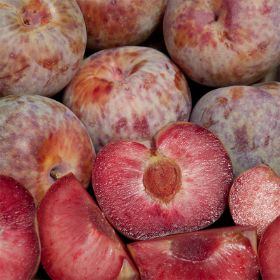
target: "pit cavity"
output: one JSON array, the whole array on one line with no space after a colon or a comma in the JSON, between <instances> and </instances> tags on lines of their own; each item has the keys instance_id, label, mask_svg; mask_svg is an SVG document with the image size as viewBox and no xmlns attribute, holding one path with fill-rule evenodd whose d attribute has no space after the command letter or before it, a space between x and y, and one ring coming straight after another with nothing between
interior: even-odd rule
<instances>
[{"instance_id":1,"label":"pit cavity","mask_svg":"<svg viewBox=\"0 0 280 280\"><path fill-rule=\"evenodd\" d=\"M145 170L143 180L144 185L146 192L155 198L159 199L167 203L171 201L176 194L181 188L181 172L180 168L176 162L170 159L160 156L156 155L152 156Z\"/></svg>"},{"instance_id":2,"label":"pit cavity","mask_svg":"<svg viewBox=\"0 0 280 280\"><path fill-rule=\"evenodd\" d=\"M203 261L209 258L214 252L217 249L218 245L218 241L212 238L208 238L204 236L200 236L196 235L195 236L183 237L172 242L172 254L178 258L186 260L186 261L199 262Z\"/></svg>"},{"instance_id":3,"label":"pit cavity","mask_svg":"<svg viewBox=\"0 0 280 280\"><path fill-rule=\"evenodd\" d=\"M50 22L51 18L51 14L49 9L42 1L38 0L33 0L28 3L28 5L24 6L22 10L21 16L23 24L28 27L36 27L44 25Z\"/></svg>"}]
</instances>

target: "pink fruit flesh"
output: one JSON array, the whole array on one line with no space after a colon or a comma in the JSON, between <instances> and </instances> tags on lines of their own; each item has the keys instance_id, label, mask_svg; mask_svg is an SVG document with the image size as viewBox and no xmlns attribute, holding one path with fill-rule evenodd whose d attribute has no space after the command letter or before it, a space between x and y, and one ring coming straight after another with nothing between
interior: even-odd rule
<instances>
[{"instance_id":1,"label":"pink fruit flesh","mask_svg":"<svg viewBox=\"0 0 280 280\"><path fill-rule=\"evenodd\" d=\"M182 73L170 60L167 56L151 48L130 46L101 51L94 54L85 60L80 70L66 89L63 102L80 118L87 128L94 144L97 149L110 142L122 139L143 142L149 142L155 133L162 127L171 122L179 120L188 121L191 109L191 97L187 81Z\"/></svg>"},{"instance_id":2,"label":"pink fruit flesh","mask_svg":"<svg viewBox=\"0 0 280 280\"><path fill-rule=\"evenodd\" d=\"M40 259L40 247L35 224L35 205L31 194L22 186L12 178L0 175L0 245L1 249L0 260L0 279L11 280L29 280L36 273Z\"/></svg>"},{"instance_id":3,"label":"pink fruit flesh","mask_svg":"<svg viewBox=\"0 0 280 280\"><path fill-rule=\"evenodd\" d=\"M72 280L81 279L85 280L96 279L138 279L138 274L130 260L123 246L114 231L92 199L72 174L68 174L56 182L47 193L40 206L38 212L39 231L42 247L42 263L45 269L52 279L57 280Z\"/></svg>"},{"instance_id":4,"label":"pink fruit flesh","mask_svg":"<svg viewBox=\"0 0 280 280\"><path fill-rule=\"evenodd\" d=\"M250 227L230 227L176 235L154 240L137 242L129 244L128 247L140 271L141 279L146 280L151 279L155 280L174 279L204 279L219 280L223 279L230 280L249 280L258 279L258 267L256 247L256 233L254 229Z\"/></svg>"},{"instance_id":5,"label":"pink fruit flesh","mask_svg":"<svg viewBox=\"0 0 280 280\"><path fill-rule=\"evenodd\" d=\"M93 172L93 187L100 206L107 217L116 229L129 238L134 239L147 239L174 233L196 230L208 226L219 218L225 208L228 192L232 179L232 171L230 161L227 154L218 139L211 133L205 129L193 124L181 122L170 125L159 132L155 138L155 147L151 150L139 143L126 141L115 142L104 147L98 155Z\"/></svg>"},{"instance_id":6,"label":"pink fruit flesh","mask_svg":"<svg viewBox=\"0 0 280 280\"><path fill-rule=\"evenodd\" d=\"M231 214L234 221L237 225L248 225L256 227L259 238L266 228L276 217L280 215L280 179L269 166L264 165L260 165L242 173L234 182L230 190L229 199L229 205Z\"/></svg>"},{"instance_id":7,"label":"pink fruit flesh","mask_svg":"<svg viewBox=\"0 0 280 280\"><path fill-rule=\"evenodd\" d=\"M263 280L275 280L280 279L279 261L280 259L280 238L279 240L280 232L280 217L278 217L269 225L262 236L261 240L260 240L258 252L259 256L259 260L261 273Z\"/></svg>"}]
</instances>

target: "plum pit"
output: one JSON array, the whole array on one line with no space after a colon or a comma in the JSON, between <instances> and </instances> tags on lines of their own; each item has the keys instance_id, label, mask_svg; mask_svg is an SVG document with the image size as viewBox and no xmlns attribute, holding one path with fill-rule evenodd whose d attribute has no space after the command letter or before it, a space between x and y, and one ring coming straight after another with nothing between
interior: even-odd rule
<instances>
[{"instance_id":1,"label":"plum pit","mask_svg":"<svg viewBox=\"0 0 280 280\"><path fill-rule=\"evenodd\" d=\"M181 171L177 163L167 158L163 157L153 156L148 166L145 170L143 180L144 186L146 191L154 197L163 201L167 203L171 201L175 195L179 190L181 186Z\"/></svg>"}]
</instances>

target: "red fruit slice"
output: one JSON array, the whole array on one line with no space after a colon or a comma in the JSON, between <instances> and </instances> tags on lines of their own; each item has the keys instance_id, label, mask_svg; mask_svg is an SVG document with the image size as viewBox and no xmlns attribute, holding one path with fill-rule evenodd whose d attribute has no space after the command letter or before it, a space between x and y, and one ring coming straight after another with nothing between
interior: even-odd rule
<instances>
[{"instance_id":1,"label":"red fruit slice","mask_svg":"<svg viewBox=\"0 0 280 280\"><path fill-rule=\"evenodd\" d=\"M138 279L138 274L130 260L124 248L113 229L106 220L100 210L89 195L82 187L72 173L63 177L54 184L53 184L43 200L38 210L38 216L39 230L42 247L42 263L46 271L53 280L77 280L108 279Z\"/></svg>"},{"instance_id":2,"label":"red fruit slice","mask_svg":"<svg viewBox=\"0 0 280 280\"><path fill-rule=\"evenodd\" d=\"M35 225L35 205L32 196L26 189L13 179L9 177L0 175L0 252L0 279L7 280L29 280L36 273L40 259L40 247Z\"/></svg>"},{"instance_id":3,"label":"red fruit slice","mask_svg":"<svg viewBox=\"0 0 280 280\"><path fill-rule=\"evenodd\" d=\"M192 279L231 280L249 280L258 279L258 267L256 247L256 231L250 227L229 227L175 235L164 238L154 240L135 242L127 245L140 271L141 279L146 280Z\"/></svg>"},{"instance_id":4,"label":"red fruit slice","mask_svg":"<svg viewBox=\"0 0 280 280\"><path fill-rule=\"evenodd\" d=\"M218 139L209 131L194 124L181 122L169 125L159 132L155 138L155 148L151 150L139 143L127 141L122 141L109 144L98 154L93 172L93 187L100 206L107 217L116 229L129 238L134 239L147 239L170 234L196 230L208 226L219 218L225 208L229 188L232 181L232 172L230 160L224 148Z\"/></svg>"},{"instance_id":5,"label":"red fruit slice","mask_svg":"<svg viewBox=\"0 0 280 280\"><path fill-rule=\"evenodd\" d=\"M259 260L261 273L263 280L276 280L280 279L280 269L279 271L280 257L280 215L267 227L261 238L258 251L259 255Z\"/></svg>"},{"instance_id":6,"label":"red fruit slice","mask_svg":"<svg viewBox=\"0 0 280 280\"><path fill-rule=\"evenodd\" d=\"M229 206L232 217L234 221L237 225L249 225L257 228L258 237L260 237L266 228L276 217L280 215L280 179L276 173L267 165L261 165L252 168L244 172L238 177L235 180L230 190L229 199Z\"/></svg>"}]
</instances>

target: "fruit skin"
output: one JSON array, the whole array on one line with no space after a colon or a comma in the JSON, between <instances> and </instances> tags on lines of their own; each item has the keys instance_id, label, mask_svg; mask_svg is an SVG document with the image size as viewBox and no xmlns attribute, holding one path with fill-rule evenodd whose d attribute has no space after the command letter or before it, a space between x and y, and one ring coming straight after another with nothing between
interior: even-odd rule
<instances>
[{"instance_id":1,"label":"fruit skin","mask_svg":"<svg viewBox=\"0 0 280 280\"><path fill-rule=\"evenodd\" d=\"M34 197L37 204L41 200L45 192L53 183L58 178L70 172L75 174L84 187L88 186L91 176L91 171L95 155L91 140L85 128L78 118L64 105L56 101L46 97L38 96L8 96L0 99L0 170L3 175L12 176L29 190Z\"/></svg>"},{"instance_id":2,"label":"fruit skin","mask_svg":"<svg viewBox=\"0 0 280 280\"><path fill-rule=\"evenodd\" d=\"M75 0L32 0L20 1L0 0L0 51L1 55L0 68L0 96L13 95L37 95L52 96L64 88L70 81L78 69L83 58L86 45L86 28L82 14Z\"/></svg>"},{"instance_id":3,"label":"fruit skin","mask_svg":"<svg viewBox=\"0 0 280 280\"><path fill-rule=\"evenodd\" d=\"M138 45L148 38L159 24L165 10L167 0L120 0L116 1L106 0L101 1L97 0L77 0L83 14L87 28L88 40L87 47L98 50L108 48L127 45Z\"/></svg>"},{"instance_id":4,"label":"fruit skin","mask_svg":"<svg viewBox=\"0 0 280 280\"><path fill-rule=\"evenodd\" d=\"M260 238L266 228L276 217L280 215L280 203L279 199L280 195L280 178L269 166L261 164L246 171L236 178L230 190L229 197L229 204L230 212L235 224L247 226L245 225L253 226L257 229L258 237Z\"/></svg>"},{"instance_id":5,"label":"fruit skin","mask_svg":"<svg viewBox=\"0 0 280 280\"><path fill-rule=\"evenodd\" d=\"M91 56L85 60L80 70L66 89L63 101L83 122L86 126L97 150L109 142L121 139L132 140L148 143L156 132L163 126L170 122L180 120L188 121L191 109L191 97L187 82L180 70L163 54L151 48L141 47L122 47L114 49L101 51Z\"/></svg>"},{"instance_id":6,"label":"fruit skin","mask_svg":"<svg viewBox=\"0 0 280 280\"><path fill-rule=\"evenodd\" d=\"M35 217L36 213L35 205L31 194L21 185L16 181L10 177L0 175L0 225L1 229L0 240L1 251L0 260L0 279L19 280L27 280L32 279L38 268L40 261L40 244L37 232Z\"/></svg>"},{"instance_id":7,"label":"fruit skin","mask_svg":"<svg viewBox=\"0 0 280 280\"><path fill-rule=\"evenodd\" d=\"M92 185L99 205L111 224L127 238L139 240L150 239L165 235L197 230L206 227L218 219L223 212L227 203L228 192L233 178L230 160L221 142L209 131L194 124L183 122L179 122L168 125L155 136L152 150L138 142L126 141L120 141L108 144L98 153L92 175ZM148 178L152 169L156 170L153 177ZM159 183L153 185L154 181Z\"/></svg>"},{"instance_id":8,"label":"fruit skin","mask_svg":"<svg viewBox=\"0 0 280 280\"><path fill-rule=\"evenodd\" d=\"M130 259L123 245L113 229L91 197L82 187L73 174L68 174L53 184L42 201L38 210L38 218L40 237L42 245L42 263L47 272L53 280L72 280L81 279L85 280L98 279L138 279L138 273Z\"/></svg>"},{"instance_id":9,"label":"fruit skin","mask_svg":"<svg viewBox=\"0 0 280 280\"><path fill-rule=\"evenodd\" d=\"M245 86L235 86L222 88L211 91L202 97L195 106L192 112L191 121L200 125L210 130L221 140L230 156L233 164L233 169L236 176L252 167L256 166L263 163L269 165L279 176L280 172L280 156L279 152L280 142L280 82L270 82L257 85L253 87Z\"/></svg>"},{"instance_id":10,"label":"fruit skin","mask_svg":"<svg viewBox=\"0 0 280 280\"><path fill-rule=\"evenodd\" d=\"M187 76L199 83L214 87L219 87L240 84L251 84L259 80L272 68L276 67L280 62L280 51L279 47L280 41L280 17L278 12L280 8L280 2L277 0L258 0L253 3L241 0L233 1L229 0L211 1L201 0L197 1L173 0L168 2L163 25L164 37L168 51L175 63L181 67Z\"/></svg>"},{"instance_id":11,"label":"fruit skin","mask_svg":"<svg viewBox=\"0 0 280 280\"><path fill-rule=\"evenodd\" d=\"M280 279L279 265L280 251L280 243L279 239L280 229L280 217L278 216L266 229L260 241L258 251L260 267L261 274L263 280L273 280Z\"/></svg>"},{"instance_id":12,"label":"fruit skin","mask_svg":"<svg viewBox=\"0 0 280 280\"><path fill-rule=\"evenodd\" d=\"M256 249L257 245L256 232L252 227L228 227L181 234L168 236L168 237L145 241L136 242L128 244L128 248L132 256L140 271L141 279L146 280L151 279L155 280L180 279L205 279L218 280L222 279L229 280L249 280L258 279L259 270Z\"/></svg>"}]
</instances>

